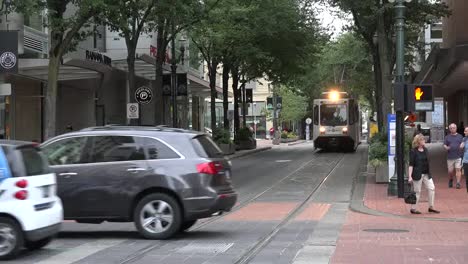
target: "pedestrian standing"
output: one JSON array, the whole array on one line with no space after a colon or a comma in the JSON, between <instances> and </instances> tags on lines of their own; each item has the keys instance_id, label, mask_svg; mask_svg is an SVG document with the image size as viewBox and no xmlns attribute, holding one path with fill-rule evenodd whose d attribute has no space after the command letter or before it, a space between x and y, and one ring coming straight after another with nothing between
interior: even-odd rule
<instances>
[{"instance_id":1,"label":"pedestrian standing","mask_svg":"<svg viewBox=\"0 0 468 264\"><path fill-rule=\"evenodd\" d=\"M444 147L447 151L447 160L448 174L449 180L448 187L451 188L453 187L453 177L455 173L457 181L456 187L457 189L461 188L460 184L461 176L461 169L462 165L461 161L462 153L460 149L460 146L463 141L463 137L457 133L457 127L453 122L449 127L449 134L445 138L444 143Z\"/></svg>"},{"instance_id":2,"label":"pedestrian standing","mask_svg":"<svg viewBox=\"0 0 468 264\"><path fill-rule=\"evenodd\" d=\"M419 202L422 184L423 182L428 192L428 198L429 204L428 213L440 213L440 211L434 209L435 187L429 168L428 150L425 146L425 137L421 134L419 134L414 137L412 144L412 148L410 152L409 166L408 173L408 182L413 184L414 191L416 194L416 204L412 205L410 212L413 214L421 214L421 212L417 210L418 202Z\"/></svg>"},{"instance_id":3,"label":"pedestrian standing","mask_svg":"<svg viewBox=\"0 0 468 264\"><path fill-rule=\"evenodd\" d=\"M464 136L463 141L460 147L460 148L464 150L463 153L464 153L463 156L462 165L463 163L463 169L465 176L467 191L468 192L468 152L468 128L467 126L464 130L465 138Z\"/></svg>"}]
</instances>

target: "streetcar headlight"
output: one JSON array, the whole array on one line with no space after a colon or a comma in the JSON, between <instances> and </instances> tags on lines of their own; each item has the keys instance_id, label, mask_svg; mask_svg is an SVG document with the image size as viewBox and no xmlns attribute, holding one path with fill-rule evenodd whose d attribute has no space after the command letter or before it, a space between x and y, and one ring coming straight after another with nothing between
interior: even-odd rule
<instances>
[{"instance_id":1,"label":"streetcar headlight","mask_svg":"<svg viewBox=\"0 0 468 264\"><path fill-rule=\"evenodd\" d=\"M347 127L343 127L342 131L344 132L348 132L348 128Z\"/></svg>"},{"instance_id":2,"label":"streetcar headlight","mask_svg":"<svg viewBox=\"0 0 468 264\"><path fill-rule=\"evenodd\" d=\"M319 131L322 133L325 133L326 130L325 127L320 127Z\"/></svg>"},{"instance_id":3,"label":"streetcar headlight","mask_svg":"<svg viewBox=\"0 0 468 264\"><path fill-rule=\"evenodd\" d=\"M340 95L339 92L335 91L331 91L329 94L329 99L333 101L338 101L340 99Z\"/></svg>"}]
</instances>

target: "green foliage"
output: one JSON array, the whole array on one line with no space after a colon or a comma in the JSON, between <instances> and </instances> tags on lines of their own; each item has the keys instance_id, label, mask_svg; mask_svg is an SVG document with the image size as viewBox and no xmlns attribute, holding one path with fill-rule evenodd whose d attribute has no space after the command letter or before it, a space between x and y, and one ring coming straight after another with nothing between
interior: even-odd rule
<instances>
[{"instance_id":1,"label":"green foliage","mask_svg":"<svg viewBox=\"0 0 468 264\"><path fill-rule=\"evenodd\" d=\"M369 152L369 164L373 166L373 167L377 167L388 161L388 136L386 131L383 131L376 134L370 139Z\"/></svg>"},{"instance_id":2,"label":"green foliage","mask_svg":"<svg viewBox=\"0 0 468 264\"><path fill-rule=\"evenodd\" d=\"M369 162L373 167L377 167L388 161L388 148L386 143L378 141L375 142L369 146Z\"/></svg>"},{"instance_id":3,"label":"green foliage","mask_svg":"<svg viewBox=\"0 0 468 264\"><path fill-rule=\"evenodd\" d=\"M232 143L230 132L228 130L221 128L216 128L213 132L213 140L218 144L228 144Z\"/></svg>"},{"instance_id":4,"label":"green foliage","mask_svg":"<svg viewBox=\"0 0 468 264\"><path fill-rule=\"evenodd\" d=\"M293 132L282 131L281 136L282 139L297 139L297 134Z\"/></svg>"},{"instance_id":5,"label":"green foliage","mask_svg":"<svg viewBox=\"0 0 468 264\"><path fill-rule=\"evenodd\" d=\"M244 127L239 130L237 140L240 141L247 141L252 140L253 136L253 134L250 130L249 128Z\"/></svg>"},{"instance_id":6,"label":"green foliage","mask_svg":"<svg viewBox=\"0 0 468 264\"><path fill-rule=\"evenodd\" d=\"M297 121L302 120L306 113L308 105L308 99L303 96L298 94L290 89L286 87L281 87L279 90L279 95L282 96L282 108L280 118L280 122Z\"/></svg>"}]
</instances>

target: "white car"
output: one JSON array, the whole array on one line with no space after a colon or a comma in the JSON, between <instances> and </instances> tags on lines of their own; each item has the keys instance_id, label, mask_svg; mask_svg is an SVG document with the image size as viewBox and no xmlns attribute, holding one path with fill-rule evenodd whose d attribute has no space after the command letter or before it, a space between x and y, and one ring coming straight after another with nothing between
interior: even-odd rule
<instances>
[{"instance_id":1,"label":"white car","mask_svg":"<svg viewBox=\"0 0 468 264\"><path fill-rule=\"evenodd\" d=\"M63 213L62 202L56 194L56 176L52 172L46 159L34 143L2 140L0 144L0 260L13 258L25 247L31 250L40 248L48 244L59 231L63 220Z\"/></svg>"}]
</instances>

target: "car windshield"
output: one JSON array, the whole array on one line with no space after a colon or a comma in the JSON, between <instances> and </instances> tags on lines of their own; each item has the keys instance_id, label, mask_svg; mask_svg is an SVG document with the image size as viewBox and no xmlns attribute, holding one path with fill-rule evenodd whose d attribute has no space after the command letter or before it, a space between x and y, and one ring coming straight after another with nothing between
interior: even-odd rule
<instances>
[{"instance_id":1,"label":"car windshield","mask_svg":"<svg viewBox=\"0 0 468 264\"><path fill-rule=\"evenodd\" d=\"M325 104L320 106L320 120L321 125L326 126L343 126L347 125L347 111L346 104Z\"/></svg>"}]
</instances>

